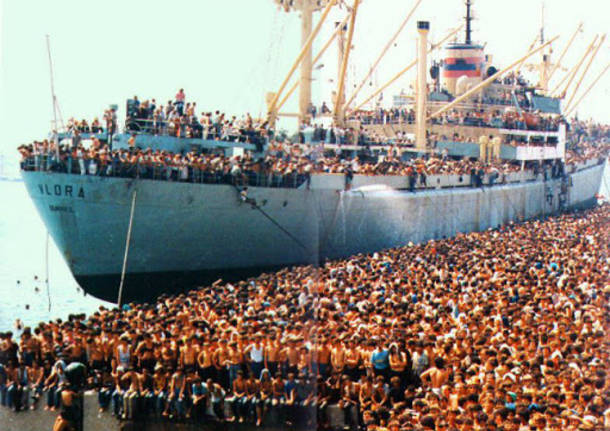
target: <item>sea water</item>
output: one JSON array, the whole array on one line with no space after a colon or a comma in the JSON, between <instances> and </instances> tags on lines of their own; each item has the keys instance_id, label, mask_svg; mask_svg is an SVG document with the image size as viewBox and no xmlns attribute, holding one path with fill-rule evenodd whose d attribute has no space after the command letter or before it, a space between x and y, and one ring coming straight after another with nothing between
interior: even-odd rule
<instances>
[{"instance_id":1,"label":"sea water","mask_svg":"<svg viewBox=\"0 0 610 431\"><path fill-rule=\"evenodd\" d=\"M114 305L84 294L72 276L53 240L49 237L48 256L48 285L44 282L47 278L46 249L47 231L33 203L29 197L22 181L12 181L2 180L0 184L0 289L0 331L12 330L15 334L15 323L18 318L26 325L35 327L39 322L58 318L67 319L69 314L92 313L102 305L110 308Z\"/></svg>"},{"instance_id":2,"label":"sea water","mask_svg":"<svg viewBox=\"0 0 610 431\"><path fill-rule=\"evenodd\" d=\"M0 180L0 267L0 331L12 330L17 334L15 323L18 318L26 325L35 326L40 322L59 318L66 319L69 314L92 313L101 306L111 307L115 305L84 294L72 276L58 249L50 238L48 248L48 285L44 282L47 278L47 253L46 249L47 231L27 193L24 182ZM601 193L610 198L610 168L607 164L601 186Z\"/></svg>"}]
</instances>

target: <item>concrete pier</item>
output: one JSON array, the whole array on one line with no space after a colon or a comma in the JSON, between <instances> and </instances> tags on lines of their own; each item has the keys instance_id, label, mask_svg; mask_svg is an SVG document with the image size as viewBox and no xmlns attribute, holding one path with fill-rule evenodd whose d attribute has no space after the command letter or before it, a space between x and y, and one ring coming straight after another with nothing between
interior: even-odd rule
<instances>
[{"instance_id":1,"label":"concrete pier","mask_svg":"<svg viewBox=\"0 0 610 431\"><path fill-rule=\"evenodd\" d=\"M97 393L90 391L84 395L84 418L83 431L219 431L252 431L256 430L277 431L285 429L279 421L274 412L270 412L263 427L257 427L253 424L223 423L213 420L204 420L196 423L192 421L184 423L179 423L164 419L150 418L138 421L120 421L108 412L98 413ZM44 396L40 401L36 410L31 410L15 412L5 407L0 407L0 431L51 431L58 413L44 410ZM343 429L344 422L343 411L336 406L328 406L329 423L333 429ZM316 429L315 424L308 426L302 424L290 429L307 430ZM357 417L353 416L354 422Z\"/></svg>"}]
</instances>

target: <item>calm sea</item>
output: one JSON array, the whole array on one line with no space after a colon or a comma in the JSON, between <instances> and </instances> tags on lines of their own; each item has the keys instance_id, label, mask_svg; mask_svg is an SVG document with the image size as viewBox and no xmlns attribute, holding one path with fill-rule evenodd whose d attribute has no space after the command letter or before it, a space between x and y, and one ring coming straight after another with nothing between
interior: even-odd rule
<instances>
[{"instance_id":1,"label":"calm sea","mask_svg":"<svg viewBox=\"0 0 610 431\"><path fill-rule=\"evenodd\" d=\"M46 229L40 218L21 181L10 181L0 180L0 198L2 202L2 209L0 213L0 331L14 330L16 319L20 319L26 325L35 326L39 321L59 318L66 319L70 313L91 313L101 305L110 307L114 305L84 294L71 275L60 253L50 238L48 250L48 293L46 282ZM610 197L610 169L607 164L601 191L606 197Z\"/></svg>"},{"instance_id":2,"label":"calm sea","mask_svg":"<svg viewBox=\"0 0 610 431\"><path fill-rule=\"evenodd\" d=\"M0 213L0 331L13 330L16 319L20 319L27 325L33 326L42 320L48 320L58 318L66 319L70 313L91 313L101 305L112 306L89 295L85 296L77 284L53 241L49 239L48 267L49 295L45 281L46 275L46 229L26 191L22 181L0 181L0 198L2 202ZM39 281L34 280L37 275Z\"/></svg>"}]
</instances>

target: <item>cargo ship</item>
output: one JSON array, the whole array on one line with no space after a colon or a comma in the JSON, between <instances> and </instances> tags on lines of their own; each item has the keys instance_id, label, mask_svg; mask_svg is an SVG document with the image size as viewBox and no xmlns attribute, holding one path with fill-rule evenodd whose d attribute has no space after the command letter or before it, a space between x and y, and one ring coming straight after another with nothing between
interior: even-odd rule
<instances>
[{"instance_id":1,"label":"cargo ship","mask_svg":"<svg viewBox=\"0 0 610 431\"><path fill-rule=\"evenodd\" d=\"M322 21L336 1L302 1L283 6L287 9L300 8L303 21L303 46L295 67L301 65L299 114L301 127L291 146L305 152L308 160L325 157L340 161L341 170L298 170L281 174L258 171L211 173L188 166L145 166L92 162L74 145L75 139L127 154L178 154L221 155L227 160L262 160L271 153L277 158L288 157L279 150L273 126L280 113L282 90L268 95L269 114L258 130L240 130L236 136L222 136L215 124L193 126L181 122L175 128L140 113L136 101L129 100L123 132L111 121L104 128L54 133L55 145L25 150L20 173L41 217L79 285L89 294L114 302L151 299L161 293L177 293L221 277L241 277L284 266L304 264L320 265L327 260L493 228L509 223L595 205L608 154L570 160L568 156L567 122L561 112L561 97L550 97L547 81L530 86L509 69L497 70L481 46L470 39L471 4L467 1L466 40L428 44L429 22L417 22L419 36L417 92L406 103L413 106L392 110L361 107L350 109L343 87L359 0L355 3L332 37L341 41L339 87L332 112L321 111L333 125L314 127L310 99L311 71L315 64L311 52L312 16L319 8ZM431 159L484 168L422 174L415 171L416 164ZM397 172L364 172L362 166L393 163L406 168ZM434 48L444 48L443 59L429 68L427 54ZM544 53L549 41L527 54ZM512 167L505 171L493 167L501 164ZM552 68L546 53L542 61Z\"/></svg>"}]
</instances>

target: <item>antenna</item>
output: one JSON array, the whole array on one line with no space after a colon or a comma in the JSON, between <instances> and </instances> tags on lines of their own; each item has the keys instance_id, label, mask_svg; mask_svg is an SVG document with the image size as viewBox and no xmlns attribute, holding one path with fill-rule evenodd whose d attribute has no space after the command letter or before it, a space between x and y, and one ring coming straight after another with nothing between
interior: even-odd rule
<instances>
[{"instance_id":1,"label":"antenna","mask_svg":"<svg viewBox=\"0 0 610 431\"><path fill-rule=\"evenodd\" d=\"M472 0L466 0L466 18L465 16L466 24L466 33L465 44L471 44L471 33L472 31L471 26L471 22L473 19L471 12Z\"/></svg>"}]
</instances>

